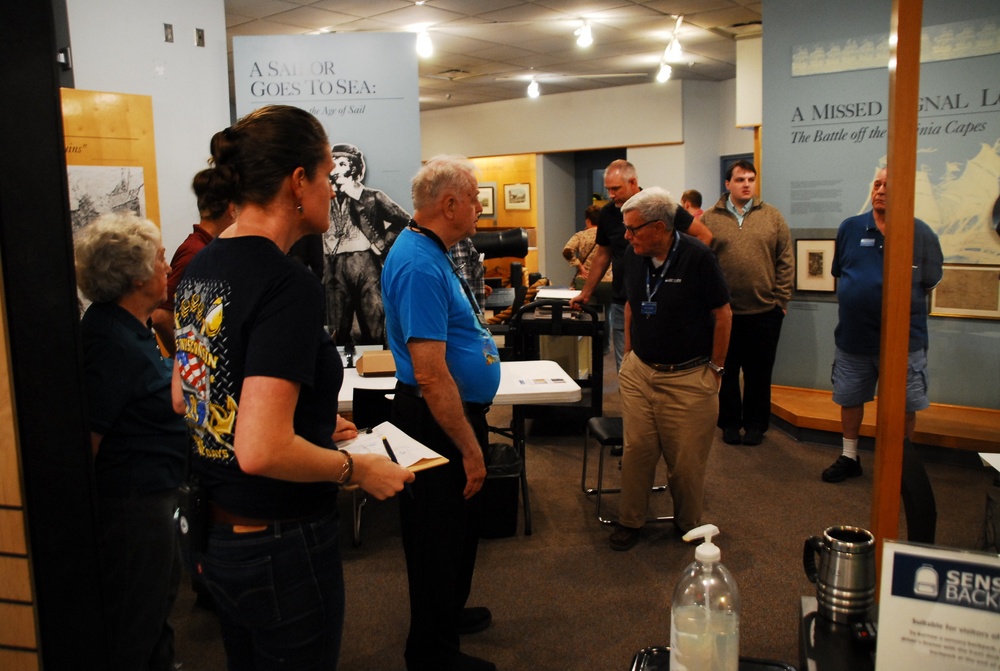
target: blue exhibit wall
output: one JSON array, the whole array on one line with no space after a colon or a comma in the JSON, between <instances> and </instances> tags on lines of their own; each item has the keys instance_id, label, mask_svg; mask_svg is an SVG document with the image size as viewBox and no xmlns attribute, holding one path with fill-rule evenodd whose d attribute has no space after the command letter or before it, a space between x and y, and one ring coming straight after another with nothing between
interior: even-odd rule
<instances>
[{"instance_id":1,"label":"blue exhibit wall","mask_svg":"<svg viewBox=\"0 0 1000 671\"><path fill-rule=\"evenodd\" d=\"M792 0L766 0L763 10L768 32L763 43L764 82L763 198L783 211L795 238L833 238L842 219L868 209L867 198L876 166L884 165L887 149L888 86L887 47L891 10L891 0L849 0L825 4ZM1000 30L1000 9L993 0L925 0L924 6L915 211L939 234L947 262L1000 266L1000 238L990 225L989 216L1000 190ZM1000 409L1000 320L930 317L930 401ZM785 321L774 374L774 384L830 390L830 369L834 350L833 331L837 323L836 295L797 291Z\"/></svg>"}]
</instances>

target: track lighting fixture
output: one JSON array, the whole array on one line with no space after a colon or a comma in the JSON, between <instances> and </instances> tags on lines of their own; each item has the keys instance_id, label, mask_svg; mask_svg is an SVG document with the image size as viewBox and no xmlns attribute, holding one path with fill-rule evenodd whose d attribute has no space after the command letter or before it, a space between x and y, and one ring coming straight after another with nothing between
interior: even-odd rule
<instances>
[{"instance_id":1,"label":"track lighting fixture","mask_svg":"<svg viewBox=\"0 0 1000 671\"><path fill-rule=\"evenodd\" d=\"M671 78L672 72L671 66L664 61L661 61L660 68L656 76L656 81L662 83L667 81Z\"/></svg>"},{"instance_id":2,"label":"track lighting fixture","mask_svg":"<svg viewBox=\"0 0 1000 671\"><path fill-rule=\"evenodd\" d=\"M683 21L683 15L676 16L676 23L671 35L671 39L664 52L663 58L665 62L676 63L683 61L683 55L681 45L678 38L678 33Z\"/></svg>"},{"instance_id":3,"label":"track lighting fixture","mask_svg":"<svg viewBox=\"0 0 1000 671\"><path fill-rule=\"evenodd\" d=\"M416 51L420 57L427 58L433 54L434 47L429 33L426 29L418 33L416 45Z\"/></svg>"},{"instance_id":4,"label":"track lighting fixture","mask_svg":"<svg viewBox=\"0 0 1000 671\"><path fill-rule=\"evenodd\" d=\"M527 93L530 98L535 98L539 97L540 93L539 85L533 77L527 88Z\"/></svg>"},{"instance_id":5,"label":"track lighting fixture","mask_svg":"<svg viewBox=\"0 0 1000 671\"><path fill-rule=\"evenodd\" d=\"M592 30L589 22L585 21L583 26L574 31L574 34L578 36L577 45L584 48L593 44Z\"/></svg>"},{"instance_id":6,"label":"track lighting fixture","mask_svg":"<svg viewBox=\"0 0 1000 671\"><path fill-rule=\"evenodd\" d=\"M681 46L678 39L675 36L670 42L664 53L664 59L670 62L679 62L683 57Z\"/></svg>"}]
</instances>

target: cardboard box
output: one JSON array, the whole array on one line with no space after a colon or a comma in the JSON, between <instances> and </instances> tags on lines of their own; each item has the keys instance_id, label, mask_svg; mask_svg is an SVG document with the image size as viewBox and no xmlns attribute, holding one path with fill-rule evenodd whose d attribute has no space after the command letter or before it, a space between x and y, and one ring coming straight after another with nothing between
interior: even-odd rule
<instances>
[{"instance_id":1,"label":"cardboard box","mask_svg":"<svg viewBox=\"0 0 1000 671\"><path fill-rule=\"evenodd\" d=\"M394 359L390 350L379 350L377 351L367 351L356 361L356 368L359 375L368 377L375 376L393 376L396 370Z\"/></svg>"}]
</instances>

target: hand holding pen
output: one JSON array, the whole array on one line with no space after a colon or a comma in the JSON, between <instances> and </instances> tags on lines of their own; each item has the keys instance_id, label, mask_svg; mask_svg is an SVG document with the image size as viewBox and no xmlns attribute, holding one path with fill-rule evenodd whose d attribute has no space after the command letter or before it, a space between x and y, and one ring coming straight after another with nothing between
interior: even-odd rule
<instances>
[{"instance_id":1,"label":"hand holding pen","mask_svg":"<svg viewBox=\"0 0 1000 671\"><path fill-rule=\"evenodd\" d=\"M393 451L387 438L383 436L382 441L385 450L392 463L399 464L397 457ZM411 499L415 498L409 481L404 484L404 489Z\"/></svg>"}]
</instances>

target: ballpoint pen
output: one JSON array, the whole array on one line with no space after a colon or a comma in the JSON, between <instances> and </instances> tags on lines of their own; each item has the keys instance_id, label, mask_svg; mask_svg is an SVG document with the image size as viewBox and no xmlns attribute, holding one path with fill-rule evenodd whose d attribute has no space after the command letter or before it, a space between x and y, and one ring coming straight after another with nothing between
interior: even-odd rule
<instances>
[{"instance_id":1,"label":"ballpoint pen","mask_svg":"<svg viewBox=\"0 0 1000 671\"><path fill-rule=\"evenodd\" d=\"M390 459L394 463L399 464L399 462L391 447L387 438L383 436L382 441L385 450ZM415 497L409 482L404 483L405 490L411 499Z\"/></svg>"}]
</instances>

